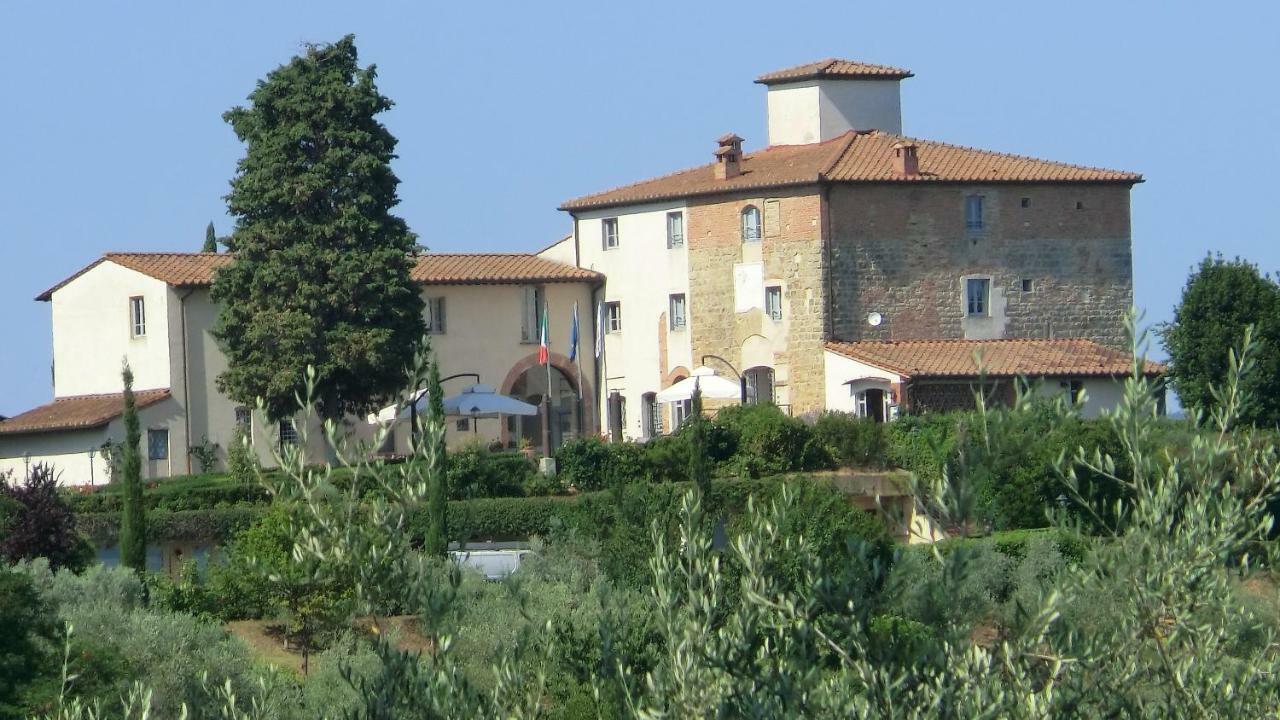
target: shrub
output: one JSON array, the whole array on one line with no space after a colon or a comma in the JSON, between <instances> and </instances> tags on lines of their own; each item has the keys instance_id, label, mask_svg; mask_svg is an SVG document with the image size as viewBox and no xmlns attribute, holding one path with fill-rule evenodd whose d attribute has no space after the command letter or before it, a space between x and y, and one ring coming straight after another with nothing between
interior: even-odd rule
<instances>
[{"instance_id":1,"label":"shrub","mask_svg":"<svg viewBox=\"0 0 1280 720\"><path fill-rule=\"evenodd\" d=\"M0 515L5 515L0 531L0 556L9 563L41 557L46 558L54 568L68 567L74 570L81 570L93 558L93 549L77 530L75 517L70 507L58 490L55 473L51 466L39 463L32 467L26 479L20 484L11 484L0 475L0 498L4 499L8 509L0 508Z\"/></svg>"},{"instance_id":2,"label":"shrub","mask_svg":"<svg viewBox=\"0 0 1280 720\"><path fill-rule=\"evenodd\" d=\"M207 436L202 438L201 442L197 445L192 445L189 449L189 454L195 459L199 466L201 474L213 472L216 468L218 460L218 444L210 442Z\"/></svg>"},{"instance_id":3,"label":"shrub","mask_svg":"<svg viewBox=\"0 0 1280 720\"><path fill-rule=\"evenodd\" d=\"M755 477L815 469L829 466L830 460L824 447L815 442L810 428L800 420L785 415L775 406L766 404L727 407L719 411L714 419L714 424L726 430L733 439L736 449L730 462L738 474L745 477Z\"/></svg>"},{"instance_id":4,"label":"shrub","mask_svg":"<svg viewBox=\"0 0 1280 720\"><path fill-rule=\"evenodd\" d=\"M827 412L818 417L812 428L815 441L839 464L850 467L882 469L890 467L886 424L840 412Z\"/></svg>"},{"instance_id":5,"label":"shrub","mask_svg":"<svg viewBox=\"0 0 1280 720\"><path fill-rule=\"evenodd\" d=\"M244 486L256 485L257 476L261 468L256 454L252 446L251 439L246 433L244 429L238 427L232 440L227 449L227 471L231 478L237 483Z\"/></svg>"},{"instance_id":6,"label":"shrub","mask_svg":"<svg viewBox=\"0 0 1280 720\"><path fill-rule=\"evenodd\" d=\"M148 517L147 540L151 542L180 539L217 543L226 541L239 530L249 526L263 514L266 506L239 505L234 506L184 511L153 511ZM107 512L80 513L76 517L76 525L97 547L110 547L118 541L120 520L119 513Z\"/></svg>"},{"instance_id":7,"label":"shrub","mask_svg":"<svg viewBox=\"0 0 1280 720\"><path fill-rule=\"evenodd\" d=\"M501 452L491 452L477 445L469 445L461 449L450 453L448 463L448 486L451 499L458 500L476 498L516 497L524 495L527 487L538 474L537 469L532 461L521 453Z\"/></svg>"},{"instance_id":8,"label":"shrub","mask_svg":"<svg viewBox=\"0 0 1280 720\"><path fill-rule=\"evenodd\" d=\"M555 453L558 472L567 486L575 486L581 491L597 490L604 487L606 483L605 477L610 453L608 444L598 437L588 436L573 439L564 443Z\"/></svg>"},{"instance_id":9,"label":"shrub","mask_svg":"<svg viewBox=\"0 0 1280 720\"><path fill-rule=\"evenodd\" d=\"M43 676L53 675L54 659L49 649L56 635L56 625L53 612L47 600L40 595L29 576L0 564L0 628L5 628L0 633L0 718L25 717L20 708L23 696L29 691L29 686Z\"/></svg>"}]
</instances>

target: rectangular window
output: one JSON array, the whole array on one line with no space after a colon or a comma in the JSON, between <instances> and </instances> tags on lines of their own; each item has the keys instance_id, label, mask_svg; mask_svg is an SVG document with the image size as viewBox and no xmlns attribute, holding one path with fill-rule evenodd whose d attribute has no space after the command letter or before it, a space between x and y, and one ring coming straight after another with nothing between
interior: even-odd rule
<instances>
[{"instance_id":1,"label":"rectangular window","mask_svg":"<svg viewBox=\"0 0 1280 720\"><path fill-rule=\"evenodd\" d=\"M1071 380L1069 383L1070 403L1074 406L1079 404L1081 400L1081 395L1083 391L1083 380Z\"/></svg>"},{"instance_id":2,"label":"rectangular window","mask_svg":"<svg viewBox=\"0 0 1280 720\"><path fill-rule=\"evenodd\" d=\"M235 424L237 429L245 433L251 432L252 412L247 406L237 406L235 409Z\"/></svg>"},{"instance_id":3,"label":"rectangular window","mask_svg":"<svg viewBox=\"0 0 1280 720\"><path fill-rule=\"evenodd\" d=\"M536 343L540 341L540 314L544 296L542 288L535 286L524 286L523 291L522 308L521 341L525 343Z\"/></svg>"},{"instance_id":4,"label":"rectangular window","mask_svg":"<svg viewBox=\"0 0 1280 720\"><path fill-rule=\"evenodd\" d=\"M1021 283L1022 292L1026 293L1030 293L1034 292L1035 288L1034 279L1024 278Z\"/></svg>"},{"instance_id":5,"label":"rectangular window","mask_svg":"<svg viewBox=\"0 0 1280 720\"><path fill-rule=\"evenodd\" d=\"M776 321L781 321L783 316L782 303L782 292L780 286L769 286L765 288L765 309L769 317Z\"/></svg>"},{"instance_id":6,"label":"rectangular window","mask_svg":"<svg viewBox=\"0 0 1280 720\"><path fill-rule=\"evenodd\" d=\"M605 302L606 316L606 331L609 333L616 333L621 331L621 315L620 302Z\"/></svg>"},{"instance_id":7,"label":"rectangular window","mask_svg":"<svg viewBox=\"0 0 1280 720\"><path fill-rule=\"evenodd\" d=\"M445 331L445 300L442 296L441 297L428 298L425 304L425 323L428 333L437 334L443 334Z\"/></svg>"},{"instance_id":8,"label":"rectangular window","mask_svg":"<svg viewBox=\"0 0 1280 720\"><path fill-rule=\"evenodd\" d=\"M147 436L148 460L167 460L169 456L169 433L167 429L148 429Z\"/></svg>"},{"instance_id":9,"label":"rectangular window","mask_svg":"<svg viewBox=\"0 0 1280 720\"><path fill-rule=\"evenodd\" d=\"M672 405L673 430L679 429L683 423L687 420L692 411L692 403L691 399L675 401Z\"/></svg>"},{"instance_id":10,"label":"rectangular window","mask_svg":"<svg viewBox=\"0 0 1280 720\"><path fill-rule=\"evenodd\" d=\"M605 250L612 249L619 247L618 218L607 218L602 220L602 243Z\"/></svg>"},{"instance_id":11,"label":"rectangular window","mask_svg":"<svg viewBox=\"0 0 1280 720\"><path fill-rule=\"evenodd\" d=\"M686 325L686 294L673 294L669 296L669 309L670 329L674 331L684 329Z\"/></svg>"},{"instance_id":12,"label":"rectangular window","mask_svg":"<svg viewBox=\"0 0 1280 720\"><path fill-rule=\"evenodd\" d=\"M455 427L456 431L461 432L465 432L470 430L470 420L467 418L461 418L456 421Z\"/></svg>"},{"instance_id":13,"label":"rectangular window","mask_svg":"<svg viewBox=\"0 0 1280 720\"><path fill-rule=\"evenodd\" d=\"M968 231L978 231L984 229L983 206L983 196L977 195L968 195L965 200L965 226Z\"/></svg>"},{"instance_id":14,"label":"rectangular window","mask_svg":"<svg viewBox=\"0 0 1280 720\"><path fill-rule=\"evenodd\" d=\"M684 245L684 230L683 213L679 211L667 213L667 249L680 247Z\"/></svg>"},{"instance_id":15,"label":"rectangular window","mask_svg":"<svg viewBox=\"0 0 1280 720\"><path fill-rule=\"evenodd\" d=\"M146 332L145 303L143 296L130 297L129 303L130 305L131 333L133 337L140 337L145 336Z\"/></svg>"},{"instance_id":16,"label":"rectangular window","mask_svg":"<svg viewBox=\"0 0 1280 720\"><path fill-rule=\"evenodd\" d=\"M296 445L298 441L298 435L295 424L292 419L281 419L278 424L279 439L281 447Z\"/></svg>"},{"instance_id":17,"label":"rectangular window","mask_svg":"<svg viewBox=\"0 0 1280 720\"><path fill-rule=\"evenodd\" d=\"M988 315L989 305L990 279L984 278L971 278L966 281L966 309L967 315L972 317Z\"/></svg>"}]
</instances>

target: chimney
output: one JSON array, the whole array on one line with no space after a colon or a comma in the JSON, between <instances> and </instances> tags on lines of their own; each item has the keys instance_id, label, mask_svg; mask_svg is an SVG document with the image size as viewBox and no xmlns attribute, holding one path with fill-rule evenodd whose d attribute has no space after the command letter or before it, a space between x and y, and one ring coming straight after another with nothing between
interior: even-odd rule
<instances>
[{"instance_id":1,"label":"chimney","mask_svg":"<svg viewBox=\"0 0 1280 720\"><path fill-rule=\"evenodd\" d=\"M718 139L718 147L714 154L716 159L715 170L715 177L719 180L724 180L735 177L741 174L742 146L743 139L735 134L729 132Z\"/></svg>"},{"instance_id":2,"label":"chimney","mask_svg":"<svg viewBox=\"0 0 1280 720\"><path fill-rule=\"evenodd\" d=\"M917 151L917 147L914 143L906 142L894 143L894 172L900 176L910 177L919 175L919 169Z\"/></svg>"}]
</instances>

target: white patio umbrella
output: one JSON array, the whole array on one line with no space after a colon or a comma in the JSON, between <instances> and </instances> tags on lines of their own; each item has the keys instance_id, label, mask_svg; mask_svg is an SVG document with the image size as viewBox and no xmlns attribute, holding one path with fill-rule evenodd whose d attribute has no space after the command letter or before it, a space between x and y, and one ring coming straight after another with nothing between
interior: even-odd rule
<instances>
[{"instance_id":1,"label":"white patio umbrella","mask_svg":"<svg viewBox=\"0 0 1280 720\"><path fill-rule=\"evenodd\" d=\"M741 400L741 387L739 383L717 375L714 370L706 366L700 366L693 371L692 375L657 393L656 398L657 402L664 403L678 402L691 399L696 385L701 390L703 399L716 399Z\"/></svg>"},{"instance_id":2,"label":"white patio umbrella","mask_svg":"<svg viewBox=\"0 0 1280 720\"><path fill-rule=\"evenodd\" d=\"M458 395L443 398L445 416L480 418L519 415L533 416L539 413L537 406L500 394L491 385L477 384L463 389ZM390 406L368 416L368 424L388 424L396 420L408 419L415 414L424 418L430 413L428 390L422 389L413 394L410 400L401 405Z\"/></svg>"},{"instance_id":3,"label":"white patio umbrella","mask_svg":"<svg viewBox=\"0 0 1280 720\"><path fill-rule=\"evenodd\" d=\"M458 395L445 398L443 402L445 415L476 418L514 415L533 416L539 413L537 406L524 402L512 397L500 394L490 385L476 384L463 389Z\"/></svg>"}]
</instances>

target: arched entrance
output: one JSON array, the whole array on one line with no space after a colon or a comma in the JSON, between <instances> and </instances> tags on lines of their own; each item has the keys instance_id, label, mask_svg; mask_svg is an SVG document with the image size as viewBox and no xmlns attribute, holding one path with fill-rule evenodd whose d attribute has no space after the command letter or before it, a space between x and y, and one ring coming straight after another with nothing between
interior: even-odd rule
<instances>
[{"instance_id":1,"label":"arched entrance","mask_svg":"<svg viewBox=\"0 0 1280 720\"><path fill-rule=\"evenodd\" d=\"M534 416L511 416L507 418L506 438L507 448L525 447L542 448L543 417L542 408L543 399L549 394L551 399L550 414L550 441L553 451L567 440L580 436L582 432L582 404L579 400L577 388L571 378L555 366L549 367L536 365L528 368L518 375L506 394L539 407L540 413ZM548 374L550 378L550 391L548 394Z\"/></svg>"},{"instance_id":2,"label":"arched entrance","mask_svg":"<svg viewBox=\"0 0 1280 720\"><path fill-rule=\"evenodd\" d=\"M771 367L763 366L757 366L743 371L743 376L746 382L746 399L748 404L771 404L775 402L774 389L774 372Z\"/></svg>"}]
</instances>

